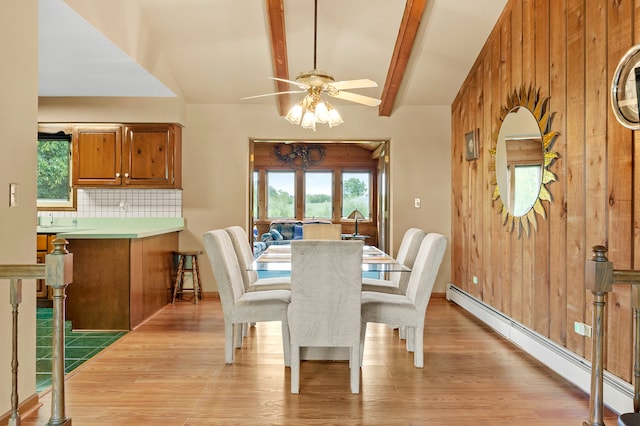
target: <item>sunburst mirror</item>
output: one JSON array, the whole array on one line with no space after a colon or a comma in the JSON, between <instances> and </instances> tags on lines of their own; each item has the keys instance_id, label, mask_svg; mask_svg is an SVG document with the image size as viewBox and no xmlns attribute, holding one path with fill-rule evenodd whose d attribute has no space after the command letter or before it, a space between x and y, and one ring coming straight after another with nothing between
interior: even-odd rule
<instances>
[{"instance_id":1,"label":"sunburst mirror","mask_svg":"<svg viewBox=\"0 0 640 426\"><path fill-rule=\"evenodd\" d=\"M498 122L499 133L494 136L495 148L489 151L492 156L491 169L494 173L491 184L495 186L492 199L497 205L502 218L502 222L511 234L515 228L519 239L523 231L529 236L531 228L537 231L536 213L546 219L546 214L542 201L553 201L547 185L556 180L556 176L549 170L550 165L558 158L558 154L550 149L559 133L551 130L551 124L554 114L548 111L548 98L540 98L540 90L522 87L508 95L506 103L502 108Z\"/></svg>"}]
</instances>

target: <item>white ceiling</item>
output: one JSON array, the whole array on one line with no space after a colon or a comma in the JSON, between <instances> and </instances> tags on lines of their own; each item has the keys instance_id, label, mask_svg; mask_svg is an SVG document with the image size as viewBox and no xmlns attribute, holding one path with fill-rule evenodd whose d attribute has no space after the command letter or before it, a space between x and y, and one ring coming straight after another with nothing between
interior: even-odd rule
<instances>
[{"instance_id":1,"label":"white ceiling","mask_svg":"<svg viewBox=\"0 0 640 426\"><path fill-rule=\"evenodd\" d=\"M125 0L93 0L40 0L39 47L39 96L183 96L187 103L234 104L274 104L275 96L242 101L243 97L276 91L274 82L266 77L274 75L265 0ZM447 105L451 103L505 5L507 0L428 0L425 12L395 105ZM318 0L317 68L329 72L338 80L368 78L378 82L378 88L356 90L360 94L380 98L407 0ZM313 0L284 0L287 50L290 78L313 68ZM138 22L144 23L145 36L116 45L94 28L99 27L105 34L116 34L121 25L107 22L107 15L119 7L129 14L135 9ZM164 63L164 83L135 62L124 51L134 52L136 57L155 58L153 63ZM142 46L150 50L141 55Z\"/></svg>"}]
</instances>

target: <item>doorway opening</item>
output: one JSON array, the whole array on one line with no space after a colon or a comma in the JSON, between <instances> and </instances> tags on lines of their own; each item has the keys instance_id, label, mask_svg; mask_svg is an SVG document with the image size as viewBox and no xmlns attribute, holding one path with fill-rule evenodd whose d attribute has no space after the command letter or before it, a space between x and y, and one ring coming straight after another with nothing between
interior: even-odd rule
<instances>
[{"instance_id":1,"label":"doorway opening","mask_svg":"<svg viewBox=\"0 0 640 426\"><path fill-rule=\"evenodd\" d=\"M274 221L310 221L321 220L341 224L343 234L357 233L366 236L365 244L374 245L385 251L389 250L389 145L389 140L277 140L251 139L249 162L249 223L259 239L261 235L270 231L270 227ZM361 215L353 215L356 210Z\"/></svg>"}]
</instances>

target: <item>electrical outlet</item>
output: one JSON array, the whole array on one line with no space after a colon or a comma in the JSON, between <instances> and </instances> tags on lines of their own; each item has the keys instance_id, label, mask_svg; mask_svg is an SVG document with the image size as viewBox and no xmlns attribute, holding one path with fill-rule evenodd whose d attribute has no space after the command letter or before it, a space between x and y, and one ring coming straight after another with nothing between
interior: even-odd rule
<instances>
[{"instance_id":1,"label":"electrical outlet","mask_svg":"<svg viewBox=\"0 0 640 426\"><path fill-rule=\"evenodd\" d=\"M414 200L414 207L416 208L420 208L421 206L421 198L417 197Z\"/></svg>"},{"instance_id":2,"label":"electrical outlet","mask_svg":"<svg viewBox=\"0 0 640 426\"><path fill-rule=\"evenodd\" d=\"M589 325L579 322L575 321L577 322L574 322L574 329L575 333L586 337L591 337L592 335L592 327Z\"/></svg>"},{"instance_id":3,"label":"electrical outlet","mask_svg":"<svg viewBox=\"0 0 640 426\"><path fill-rule=\"evenodd\" d=\"M478 278L477 276L473 276L472 281L473 279L473 284L477 285L478 283Z\"/></svg>"}]
</instances>

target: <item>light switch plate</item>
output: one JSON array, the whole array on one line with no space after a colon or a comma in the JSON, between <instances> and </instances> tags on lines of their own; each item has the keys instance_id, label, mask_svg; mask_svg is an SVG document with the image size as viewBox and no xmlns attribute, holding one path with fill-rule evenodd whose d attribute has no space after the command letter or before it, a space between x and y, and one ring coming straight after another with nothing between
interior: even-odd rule
<instances>
[{"instance_id":1,"label":"light switch plate","mask_svg":"<svg viewBox=\"0 0 640 426\"><path fill-rule=\"evenodd\" d=\"M19 184L15 183L10 183L9 196L9 206L11 207L15 207L19 206Z\"/></svg>"},{"instance_id":2,"label":"light switch plate","mask_svg":"<svg viewBox=\"0 0 640 426\"><path fill-rule=\"evenodd\" d=\"M421 198L417 197L414 200L414 207L416 208L420 208L421 206Z\"/></svg>"}]
</instances>

